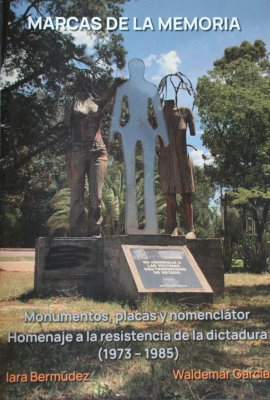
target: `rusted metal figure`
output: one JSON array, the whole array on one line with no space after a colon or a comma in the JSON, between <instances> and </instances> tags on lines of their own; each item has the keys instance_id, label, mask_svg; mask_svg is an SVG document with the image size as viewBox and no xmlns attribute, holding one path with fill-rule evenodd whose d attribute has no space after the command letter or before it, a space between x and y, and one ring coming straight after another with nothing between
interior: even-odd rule
<instances>
[{"instance_id":1,"label":"rusted metal figure","mask_svg":"<svg viewBox=\"0 0 270 400\"><path fill-rule=\"evenodd\" d=\"M186 225L188 233L185 237L190 238L196 238L193 222L193 209L191 201L191 194L195 192L195 180L194 169L192 159L187 151L186 134L187 126L189 126L190 133L192 136L196 135L194 118L192 110L186 107L177 107L175 100L166 100L163 110L169 137L169 146L165 148L161 142L160 145L159 172L162 192L166 194L167 202L167 218L166 233L177 235L178 233L176 214L177 206L176 197L176 193L180 193L184 203L184 212L186 220Z\"/></svg>"},{"instance_id":2,"label":"rusted metal figure","mask_svg":"<svg viewBox=\"0 0 270 400\"><path fill-rule=\"evenodd\" d=\"M65 124L71 129L72 143L67 155L67 167L68 177L71 189L71 196L69 222L69 226L70 236L74 237L89 236L99 236L102 219L101 212L102 188L107 165L107 153L104 143L102 139L100 126L103 115L103 108L113 97L119 84L124 82L123 78L118 78L108 91L100 100L93 100L87 91L81 93L77 96L77 100L68 99L65 108ZM87 176L89 184L88 216L86 225L84 202L85 176Z\"/></svg>"}]
</instances>

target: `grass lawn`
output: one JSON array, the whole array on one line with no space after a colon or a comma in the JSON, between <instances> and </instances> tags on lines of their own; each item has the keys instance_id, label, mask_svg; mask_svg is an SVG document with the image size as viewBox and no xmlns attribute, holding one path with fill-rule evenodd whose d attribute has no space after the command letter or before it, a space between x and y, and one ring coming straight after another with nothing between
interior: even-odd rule
<instances>
[{"instance_id":1,"label":"grass lawn","mask_svg":"<svg viewBox=\"0 0 270 400\"><path fill-rule=\"evenodd\" d=\"M260 400L270 398L270 379L235 379L231 378L222 380L175 380L173 370L232 371L236 369L247 371L270 370L270 339L240 340L162 341L111 342L89 341L67 343L63 346L59 343L7 343L8 332L24 334L35 333L71 333L75 335L81 332L86 338L86 330L96 334L100 340L100 333L139 332L167 332L172 336L180 330L191 334L194 329L204 335L211 330L236 332L240 332L245 329L251 332L267 332L269 338L270 288L270 275L230 274L225 277L226 286L224 298L217 299L214 305L187 307L180 304L157 301L150 297L137 304L136 309L116 302L103 303L83 298L75 294L54 298L36 298L33 294L33 273L1 272L0 275L1 282L0 286L1 312L0 318L1 346L1 399L6 400L20 399L39 400L51 399L56 400L96 399L173 400L209 400L213 399ZM190 311L218 311L227 309L239 311L250 312L249 320L213 321L182 321L172 322L168 317L163 325L159 317L156 321L125 322L115 325L115 314L127 311L131 317L143 313L186 313ZM30 375L31 370L40 373L80 372L89 374L89 382L5 383L6 373ZM25 312L41 314L78 313L108 314L113 322L72 322L66 323L24 322ZM100 347L116 350L121 348L130 349L133 354L132 359L108 360L100 361L98 355ZM168 359L145 359L145 349L158 349L177 347L179 354L178 360ZM143 356L134 356L139 352Z\"/></svg>"},{"instance_id":2,"label":"grass lawn","mask_svg":"<svg viewBox=\"0 0 270 400\"><path fill-rule=\"evenodd\" d=\"M35 259L35 257L27 256L23 257L0 257L0 262L8 262L12 261L10 262L17 261L34 261Z\"/></svg>"},{"instance_id":3,"label":"grass lawn","mask_svg":"<svg viewBox=\"0 0 270 400\"><path fill-rule=\"evenodd\" d=\"M232 268L243 268L243 260L239 259L234 259L232 264Z\"/></svg>"}]
</instances>

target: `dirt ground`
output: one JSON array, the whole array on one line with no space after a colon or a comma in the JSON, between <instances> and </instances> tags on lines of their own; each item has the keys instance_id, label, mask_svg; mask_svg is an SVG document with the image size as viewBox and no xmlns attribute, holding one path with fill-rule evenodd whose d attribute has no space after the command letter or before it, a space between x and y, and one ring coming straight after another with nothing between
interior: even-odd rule
<instances>
[{"instance_id":1,"label":"dirt ground","mask_svg":"<svg viewBox=\"0 0 270 400\"><path fill-rule=\"evenodd\" d=\"M32 261L28 261L24 260L24 257L34 257L35 255L35 250L33 249L0 249L0 259L1 257L0 266L0 270L8 271L13 272L34 272L34 264L35 264L34 260ZM18 258L19 256L20 260L11 261L10 258ZM3 261L3 258L8 258L8 261Z\"/></svg>"}]
</instances>

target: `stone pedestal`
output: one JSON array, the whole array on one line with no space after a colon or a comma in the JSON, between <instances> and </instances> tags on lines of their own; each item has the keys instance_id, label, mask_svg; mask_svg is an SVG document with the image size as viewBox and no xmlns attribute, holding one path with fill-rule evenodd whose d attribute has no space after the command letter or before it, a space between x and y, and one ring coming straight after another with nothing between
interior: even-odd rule
<instances>
[{"instance_id":1,"label":"stone pedestal","mask_svg":"<svg viewBox=\"0 0 270 400\"><path fill-rule=\"evenodd\" d=\"M96 298L102 298L102 293L104 285L103 279L104 275L103 258L103 243L101 239L81 238L38 238L36 242L35 271L35 293L43 295L64 295L77 292L86 296Z\"/></svg>"},{"instance_id":2,"label":"stone pedestal","mask_svg":"<svg viewBox=\"0 0 270 400\"><path fill-rule=\"evenodd\" d=\"M137 300L134 296L134 291L129 292L126 287L132 283L132 275L127 265L121 245L158 246L187 246L214 293L215 298L222 296L224 291L224 274L220 239L196 239L188 240L183 236L157 235L125 235L119 236L100 238L39 238L36 242L35 287L36 294L49 295L54 294L63 295L73 289L84 295L97 299L108 300L116 299L123 300ZM198 293L196 297L198 303L205 302Z\"/></svg>"}]
</instances>

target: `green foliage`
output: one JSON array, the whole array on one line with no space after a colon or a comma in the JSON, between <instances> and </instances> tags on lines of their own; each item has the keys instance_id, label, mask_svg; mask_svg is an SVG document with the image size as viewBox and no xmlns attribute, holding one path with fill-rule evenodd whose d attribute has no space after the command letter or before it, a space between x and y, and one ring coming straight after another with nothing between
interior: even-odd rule
<instances>
[{"instance_id":1,"label":"green foliage","mask_svg":"<svg viewBox=\"0 0 270 400\"><path fill-rule=\"evenodd\" d=\"M102 211L103 221L102 228L103 232L106 236L120 234L124 234L125 220L125 180L124 176L123 167L117 163L114 165L109 166L107 173L105 177L104 182L102 193Z\"/></svg>"},{"instance_id":2,"label":"green foliage","mask_svg":"<svg viewBox=\"0 0 270 400\"><path fill-rule=\"evenodd\" d=\"M262 40L256 40L253 45L247 41L242 42L242 43L239 47L235 46L229 48L225 48L224 55L221 59L214 61L214 66L225 70L228 64L239 59L242 59L251 62L258 63L262 65L267 59L267 53L266 49L265 44Z\"/></svg>"},{"instance_id":3,"label":"green foliage","mask_svg":"<svg viewBox=\"0 0 270 400\"><path fill-rule=\"evenodd\" d=\"M197 184L196 191L193 196L194 223L197 237L203 238L210 237L216 237L219 216L216 211L216 210L210 207L210 202L215 194L215 187L204 173L204 168L195 167L195 175ZM144 186L143 161L142 156L137 156L136 160L137 172L136 176L138 209L139 227L142 229L145 223L144 216ZM155 165L155 187L156 203L158 223L160 233L164 233L167 219L166 212L166 196L161 193L157 162ZM180 195L176 195L177 205L177 219L179 230L185 232L185 219L183 209L183 203Z\"/></svg>"},{"instance_id":4,"label":"green foliage","mask_svg":"<svg viewBox=\"0 0 270 400\"><path fill-rule=\"evenodd\" d=\"M241 205L250 204L250 201L259 199L259 198L267 200L270 200L270 190L266 192L261 191L258 187L253 188L252 190L248 190L241 187L237 189L237 192L228 192L228 195L232 197L235 200L232 200L232 204L235 205Z\"/></svg>"},{"instance_id":5,"label":"green foliage","mask_svg":"<svg viewBox=\"0 0 270 400\"><path fill-rule=\"evenodd\" d=\"M240 205L244 206L247 205L251 211L256 225L256 230L258 235L258 239L261 244L262 240L263 231L268 228L268 218L270 203L270 190L263 191L256 187L250 190L245 189L241 187L235 192L227 193L232 199L232 205Z\"/></svg>"},{"instance_id":6,"label":"green foliage","mask_svg":"<svg viewBox=\"0 0 270 400\"><path fill-rule=\"evenodd\" d=\"M100 97L108 87L112 80L113 65L120 69L124 67L126 53L122 44L123 37L115 33L95 32L89 30L89 37L95 40L90 54L85 45L75 45L73 36L60 30L39 30L27 29L27 17L44 15L68 17L74 13L78 19L86 15L90 18L97 16L104 18L108 16L120 16L122 11L118 4L123 4L126 0L92 2L88 1L82 2L78 0L64 2L60 0L31 2L27 0L21 1L20 8L26 11L20 16L16 9L17 1L10 1L9 20L3 22L6 27L4 33L6 44L4 51L4 61L1 73L9 77L18 76L14 84L11 80L2 84L2 133L3 145L2 152L4 171L8 172L20 169L22 165L30 162L35 155L45 151L50 156L60 151L65 153L64 145L67 135L64 128L62 111L67 92L71 92L74 85L78 91L78 75L87 74L88 89L94 97Z\"/></svg>"},{"instance_id":7,"label":"green foliage","mask_svg":"<svg viewBox=\"0 0 270 400\"><path fill-rule=\"evenodd\" d=\"M241 368L245 371L250 371L248 366L252 363L253 371L269 370L268 344L267 340L231 340L228 346L228 341L209 340L197 341L174 341L173 336L178 330L187 331L191 326L190 321L173 322L169 320L169 313L190 312L196 314L200 312L217 312L230 309L236 312L251 311L248 320L236 322L220 321L220 330L231 329L239 334L244 328L251 332L269 331L269 316L270 298L269 293L270 277L268 273L263 276L247 274L239 274L226 277L225 296L216 301L214 305L187 306L178 302L166 302L148 297L138 304L139 309L132 309L126 305L108 302L97 302L77 296L54 297L42 299L34 297L33 292L28 293L33 287L33 274L20 272L1 272L1 297L8 307L2 307L2 318L5 322L2 328L1 352L2 368L6 371L18 371L27 375L31 371L46 371L51 374L60 371L84 371L89 373L89 381L85 384L78 382L45 382L38 385L19 384L2 385L1 400L29 399L77 400L97 398L101 399L164 400L200 400L237 398L248 399L269 399L269 383L267 379L253 379L236 383L232 378L221 381L213 379L209 385L203 380L194 381L189 385L183 380L174 380L173 370L230 371ZM60 311L64 313L88 313L90 309L95 314L107 313L113 317L116 312L167 312L168 316L164 324L154 323L129 322L118 327L113 323L106 322L92 323L91 327L98 335L121 332L159 332L161 329L171 334L172 340L166 343L166 347L173 347L176 343L181 357L181 362L167 359L146 360L145 357L135 357L131 360L111 360L100 364L98 360L100 341L79 343L75 340L60 347L58 343L17 343L11 344L7 342L8 332L17 332L37 334L52 333L51 323L34 323L26 330L19 301L23 301L23 307L53 313ZM71 332L75 336L78 331L86 335L90 324L82 322L66 322L53 324L53 333ZM158 350L165 347L165 342L139 342L131 341L125 343L132 352L144 354L146 349L154 348ZM192 329L205 335L210 331L217 329L217 321L202 321L198 320L192 322ZM122 344L112 342L107 344L108 349L117 349Z\"/></svg>"},{"instance_id":8,"label":"green foliage","mask_svg":"<svg viewBox=\"0 0 270 400\"><path fill-rule=\"evenodd\" d=\"M106 175L104 179L102 193L102 218L103 216L102 231L105 236L125 234L125 179L124 164L112 159L108 163ZM208 177L205 176L203 169L195 167L195 173L197 182L197 190L193 198L195 226L198 237L216 237L219 229L220 217L216 208L210 208L210 202L215 193L215 188ZM47 221L45 225L49 230L50 235L59 235L64 236L68 235L70 194L70 189L63 188L55 194L52 202L53 206L53 213ZM143 161L142 150L139 145L136 152L140 153L136 156L136 188L138 211L139 228L143 230L145 223L144 200L144 166ZM165 233L166 217L166 196L161 192L160 185L159 176L157 172L158 167L156 162L155 169L155 188L157 215L160 233ZM178 211L177 214L179 230L184 230L185 223L181 195L177 196ZM87 216L88 189L86 186L85 195L85 211Z\"/></svg>"},{"instance_id":9,"label":"green foliage","mask_svg":"<svg viewBox=\"0 0 270 400\"><path fill-rule=\"evenodd\" d=\"M122 234L124 233L125 219L125 189L123 167L117 163L109 165L104 181L102 192L102 213L103 219L102 228L104 236ZM71 194L70 188L63 188L54 195L52 202L53 213L52 214L45 224L45 228L49 228L49 235L68 236L69 226L70 198ZM85 193L84 202L86 216L88 212L88 183L85 184Z\"/></svg>"},{"instance_id":10,"label":"green foliage","mask_svg":"<svg viewBox=\"0 0 270 400\"><path fill-rule=\"evenodd\" d=\"M104 384L102 384L98 383L94 388L93 392L95 400L96 399L103 399L110 398L113 396L113 392L109 387L108 385Z\"/></svg>"},{"instance_id":11,"label":"green foliage","mask_svg":"<svg viewBox=\"0 0 270 400\"><path fill-rule=\"evenodd\" d=\"M214 182L223 187L238 189L238 193L233 195L235 199L232 204L236 205L249 206L255 223L258 236L258 241L262 247L263 230L267 228L267 222L270 203L269 199L270 177L270 79L269 72L270 68L269 55L266 50L264 42L256 40L253 45L246 41L239 46L225 49L224 55L221 59L214 62L214 69L198 80L197 90L198 94L196 102L201 120L201 126L204 131L202 137L203 145L210 149L211 156L214 160L213 164L205 166L205 172Z\"/></svg>"},{"instance_id":12,"label":"green foliage","mask_svg":"<svg viewBox=\"0 0 270 400\"><path fill-rule=\"evenodd\" d=\"M243 226L242 228L243 222L243 216L241 210L241 209L234 207L227 206L226 221L226 232L232 239L233 243L237 242L242 239L243 231Z\"/></svg>"},{"instance_id":13,"label":"green foliage","mask_svg":"<svg viewBox=\"0 0 270 400\"><path fill-rule=\"evenodd\" d=\"M23 216L19 209L14 209L13 205L10 203L11 199L7 200L8 199L3 199L2 209L5 210L0 217L1 231L1 247L18 247L22 243L24 239L24 235Z\"/></svg>"},{"instance_id":14,"label":"green foliage","mask_svg":"<svg viewBox=\"0 0 270 400\"><path fill-rule=\"evenodd\" d=\"M211 181L205 174L204 168L195 167L196 191L192 196L194 215L194 223L196 232L196 236L201 238L212 237L216 237L217 231L218 215L215 209L210 209L210 201L214 198L215 192L215 185Z\"/></svg>"},{"instance_id":15,"label":"green foliage","mask_svg":"<svg viewBox=\"0 0 270 400\"><path fill-rule=\"evenodd\" d=\"M224 268L224 272L226 273L230 272L232 266L233 256L233 252L234 254L232 243L231 236L229 236L225 239L227 240L223 240L222 245L222 253Z\"/></svg>"},{"instance_id":16,"label":"green foliage","mask_svg":"<svg viewBox=\"0 0 270 400\"><path fill-rule=\"evenodd\" d=\"M268 248L267 235L265 230L262 236L262 240L263 241L259 242L258 237L255 235L248 237L243 241L242 246L238 246L238 253L247 263L248 270L253 273L260 274L258 273L266 272L268 268L267 260L269 255Z\"/></svg>"},{"instance_id":17,"label":"green foliage","mask_svg":"<svg viewBox=\"0 0 270 400\"><path fill-rule=\"evenodd\" d=\"M242 211L239 207L232 206L231 202L227 202L225 217L225 231L223 232L222 251L223 256L224 268L225 272L230 272L233 265L233 260L237 254L236 255L236 250L243 237L244 232L243 231L243 219L244 218Z\"/></svg>"},{"instance_id":18,"label":"green foliage","mask_svg":"<svg viewBox=\"0 0 270 400\"><path fill-rule=\"evenodd\" d=\"M53 199L53 206L54 212L52 215L47 221L45 225L47 227L49 227L49 236L53 235L56 231L60 229L61 235L62 236L66 237L68 232L69 224L70 199L71 192L69 188L65 188L56 193Z\"/></svg>"},{"instance_id":19,"label":"green foliage","mask_svg":"<svg viewBox=\"0 0 270 400\"><path fill-rule=\"evenodd\" d=\"M60 30L36 30L27 28L27 17L51 16L53 18L60 15L66 18L76 15L78 19L86 16L90 19L97 16L103 19L110 16L118 18L122 13L121 5L125 3L125 0L108 1L52 0L45 1L13 0L5 2L3 13L2 58L1 71L2 77L7 77L1 81L1 141L2 147L1 151L2 173L1 179L2 207L0 212L4 230L17 236L19 240L17 246L34 246L35 237L44 236L45 228L44 224L50 215L50 202L54 194L66 186L66 176L64 159L70 139L70 133L64 126L63 107L67 96L79 89L78 81L81 85L88 84L87 89L95 97L101 97L113 81L112 76L115 67L119 69L124 68L126 51L123 46L123 37L115 32L107 33L104 29L98 32L88 31L89 40L94 42L90 49L83 45L76 45L73 36ZM3 216L7 212L15 216L18 209L21 213L20 221L14 229L10 218ZM61 229L65 235L65 223L57 220L55 229ZM108 126L108 110L105 110L103 130ZM9 245L4 235L1 243ZM59 218L64 218L58 210ZM82 75L88 79L81 80Z\"/></svg>"},{"instance_id":20,"label":"green foliage","mask_svg":"<svg viewBox=\"0 0 270 400\"><path fill-rule=\"evenodd\" d=\"M40 236L46 236L47 230L45 224L51 213L50 201L57 192L67 185L65 162L63 157L57 156L52 159L37 157L30 163L21 168L20 173L14 174L9 178L9 186L2 191L1 206L1 214L0 218L2 231L1 242L1 246L6 247L34 247L35 239ZM7 215L12 215L13 219L7 217Z\"/></svg>"},{"instance_id":21,"label":"green foliage","mask_svg":"<svg viewBox=\"0 0 270 400\"><path fill-rule=\"evenodd\" d=\"M248 60L248 57L243 58L228 56L226 62L222 60L222 69L219 62L216 62L216 67L205 76L199 79L197 88L198 94L196 102L201 120L201 125L204 132L202 136L203 144L210 149L211 155L214 159L214 164L205 167L208 174L219 185L236 188L240 186L250 189L258 184L263 188L269 186L270 174L269 166L270 162L270 77L258 63ZM227 54L230 49L226 49Z\"/></svg>"}]
</instances>

